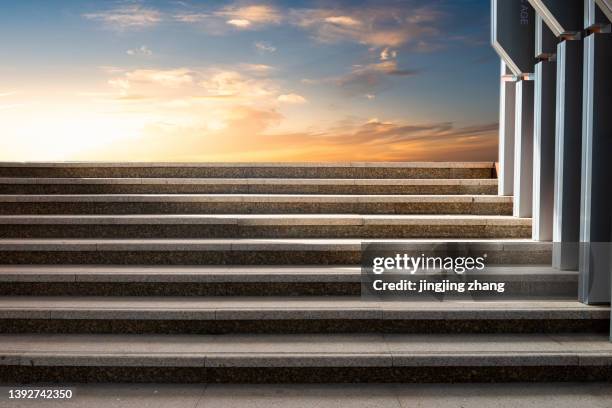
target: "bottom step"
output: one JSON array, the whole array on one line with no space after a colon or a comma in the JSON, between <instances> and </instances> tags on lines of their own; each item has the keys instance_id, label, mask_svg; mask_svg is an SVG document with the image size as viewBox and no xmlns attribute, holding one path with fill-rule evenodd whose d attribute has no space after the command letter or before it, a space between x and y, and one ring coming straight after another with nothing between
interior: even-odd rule
<instances>
[{"instance_id":1,"label":"bottom step","mask_svg":"<svg viewBox=\"0 0 612 408\"><path fill-rule=\"evenodd\" d=\"M52 382L200 382L271 383L376 382L568 381L612 380L612 345L606 335L539 335L351 335L201 335L167 336L106 335L0 335L0 381L13 383Z\"/></svg>"}]
</instances>

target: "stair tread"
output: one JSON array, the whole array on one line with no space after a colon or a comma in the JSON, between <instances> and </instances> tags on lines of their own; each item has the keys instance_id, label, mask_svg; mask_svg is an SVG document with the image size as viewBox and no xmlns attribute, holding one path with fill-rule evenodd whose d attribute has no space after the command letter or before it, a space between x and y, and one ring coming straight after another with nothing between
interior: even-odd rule
<instances>
[{"instance_id":1,"label":"stair tread","mask_svg":"<svg viewBox=\"0 0 612 408\"><path fill-rule=\"evenodd\" d=\"M217 184L260 185L341 185L406 186L436 185L445 186L461 186L465 185L476 186L489 186L498 184L498 179L414 179L392 178L373 179L345 178L219 178L167 178L111 177L107 178L97 177L84 178L64 177L51 177L47 178L29 177L0 177L0 184L118 184L137 185L141 184L164 185L169 184L192 185L213 185Z\"/></svg>"},{"instance_id":2,"label":"stair tread","mask_svg":"<svg viewBox=\"0 0 612 408\"><path fill-rule=\"evenodd\" d=\"M5 194L0 196L0 202L84 202L88 203L95 202L311 202L328 203L349 202L372 203L387 202L410 203L416 202L457 203L475 202L480 203L511 203L514 197L508 196L469 194L460 195L390 194L373 195L367 194Z\"/></svg>"},{"instance_id":3,"label":"stair tread","mask_svg":"<svg viewBox=\"0 0 612 408\"><path fill-rule=\"evenodd\" d=\"M168 312L225 311L240 311L250 313L260 311L271 311L280 313L306 311L376 311L384 314L385 311L401 311L411 313L410 317L414 319L429 318L433 316L441 317L440 311L450 317L488 318L493 314L498 315L502 314L508 317L525 318L536 316L538 312L557 312L557 318L567 317L567 313L578 313L571 316L582 318L597 316L608 318L610 306L587 306L575 300L488 300L476 301L472 300L418 301L365 301L358 297L236 297L163 297L141 296L136 297L42 296L0 296L0 310L6 318L5 313L12 310L52 311L122 311L131 313L152 311L158 313ZM555 318L555 313L546 316Z\"/></svg>"},{"instance_id":4,"label":"stair tread","mask_svg":"<svg viewBox=\"0 0 612 408\"><path fill-rule=\"evenodd\" d=\"M463 243L492 250L543 251L550 251L552 247L552 242L543 242L526 239L378 239L279 239L272 238L268 239L237 238L225 239L95 239L0 239L0 251L31 250L52 250L56 249L67 250L97 251L112 250L149 250L153 251L178 250L283 250L343 250L360 251L363 243L389 243L409 245L414 249L429 248L430 243Z\"/></svg>"},{"instance_id":5,"label":"stair tread","mask_svg":"<svg viewBox=\"0 0 612 408\"><path fill-rule=\"evenodd\" d=\"M179 265L175 266L71 265L0 265L0 282L165 282L357 282L361 282L361 266L356 266L191 266ZM523 281L546 280L577 280L578 271L559 271L549 266L531 265L517 265L515 266L490 266L481 274L496 276L515 276Z\"/></svg>"},{"instance_id":6,"label":"stair tread","mask_svg":"<svg viewBox=\"0 0 612 408\"><path fill-rule=\"evenodd\" d=\"M573 366L609 365L612 361L612 345L606 335L584 334L424 334L366 334L332 335L328 334L288 335L251 334L243 335L116 335L107 334L16 335L2 334L0 338L0 346L3 355L0 365L58 366L62 365L123 366L148 366L249 367L394 366L498 366L502 363L507 366L544 365Z\"/></svg>"},{"instance_id":7,"label":"stair tread","mask_svg":"<svg viewBox=\"0 0 612 408\"><path fill-rule=\"evenodd\" d=\"M531 226L532 219L501 215L401 215L321 214L154 214L150 215L144 214L124 215L0 215L0 224L23 225L36 224L142 224L146 225L155 224L232 224L265 225L479 225L502 226Z\"/></svg>"}]
</instances>

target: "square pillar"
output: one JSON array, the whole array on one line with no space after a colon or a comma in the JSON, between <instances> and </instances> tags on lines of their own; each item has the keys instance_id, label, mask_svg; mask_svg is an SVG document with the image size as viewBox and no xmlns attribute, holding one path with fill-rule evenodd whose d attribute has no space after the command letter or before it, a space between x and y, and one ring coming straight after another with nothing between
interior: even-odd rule
<instances>
[{"instance_id":1,"label":"square pillar","mask_svg":"<svg viewBox=\"0 0 612 408\"><path fill-rule=\"evenodd\" d=\"M516 83L515 126L515 147L514 170L514 192L513 215L517 217L532 217L533 169L533 141L534 123L533 119L534 107L534 82L530 79L521 79Z\"/></svg>"},{"instance_id":2,"label":"square pillar","mask_svg":"<svg viewBox=\"0 0 612 408\"><path fill-rule=\"evenodd\" d=\"M581 166L582 137L582 114L583 50L582 39L577 40L564 40L557 45L557 77L555 151L555 180L553 224L553 241L552 266L561 270L578 270L578 247L580 228L580 204L581 174L579 170Z\"/></svg>"},{"instance_id":3,"label":"square pillar","mask_svg":"<svg viewBox=\"0 0 612 408\"><path fill-rule=\"evenodd\" d=\"M579 266L579 300L587 304L610 303L610 263L611 255L609 249L612 221L612 57L612 33L593 33L584 38L584 61L582 154L581 210Z\"/></svg>"},{"instance_id":4,"label":"square pillar","mask_svg":"<svg viewBox=\"0 0 612 408\"><path fill-rule=\"evenodd\" d=\"M504 196L510 196L513 194L514 174L514 169L515 107L515 89L516 85L510 70L509 70L506 65L502 60L501 67L500 104L499 135L499 155L498 194Z\"/></svg>"},{"instance_id":5,"label":"square pillar","mask_svg":"<svg viewBox=\"0 0 612 408\"><path fill-rule=\"evenodd\" d=\"M542 61L536 64L534 84L535 88L533 160L533 208L532 239L539 241L552 241L553 230L554 186L555 140L555 117L556 81L556 63L551 61Z\"/></svg>"}]
</instances>

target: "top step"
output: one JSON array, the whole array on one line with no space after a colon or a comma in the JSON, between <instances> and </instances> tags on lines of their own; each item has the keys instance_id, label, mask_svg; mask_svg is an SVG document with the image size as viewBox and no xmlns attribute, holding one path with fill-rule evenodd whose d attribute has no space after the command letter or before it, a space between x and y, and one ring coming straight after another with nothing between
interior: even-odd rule
<instances>
[{"instance_id":1,"label":"top step","mask_svg":"<svg viewBox=\"0 0 612 408\"><path fill-rule=\"evenodd\" d=\"M405 178L428 179L480 179L495 178L494 162L356 162L334 163L142 163L135 162L123 163L97 162L0 162L0 177L137 177L158 178L163 177L184 178L276 178Z\"/></svg>"}]
</instances>

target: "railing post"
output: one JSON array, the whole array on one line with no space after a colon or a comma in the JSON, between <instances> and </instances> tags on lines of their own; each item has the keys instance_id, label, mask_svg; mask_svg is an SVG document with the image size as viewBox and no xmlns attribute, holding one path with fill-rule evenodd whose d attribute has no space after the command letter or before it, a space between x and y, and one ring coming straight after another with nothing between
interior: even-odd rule
<instances>
[{"instance_id":1,"label":"railing post","mask_svg":"<svg viewBox=\"0 0 612 408\"><path fill-rule=\"evenodd\" d=\"M549 28L544 23L539 16L536 21L536 57L540 60L535 67L534 140L533 153L533 206L532 239L538 241L552 241L552 228L554 201L555 126L556 72L556 64L555 59L557 39Z\"/></svg>"},{"instance_id":2,"label":"railing post","mask_svg":"<svg viewBox=\"0 0 612 408\"><path fill-rule=\"evenodd\" d=\"M584 0L528 0L559 42L556 48L556 63L557 69L556 80L554 170L554 207L552 223L553 252L552 261L553 267L563 270L578 270L578 248L580 221L580 191L581 175L579 170L581 165L582 93L582 42L581 33L584 26L583 14L585 7Z\"/></svg>"},{"instance_id":3,"label":"railing post","mask_svg":"<svg viewBox=\"0 0 612 408\"><path fill-rule=\"evenodd\" d=\"M531 77L518 81L516 86L515 129L515 141L514 196L513 215L517 217L532 217L533 192L533 151L534 119L533 115L534 111L534 82Z\"/></svg>"},{"instance_id":4,"label":"railing post","mask_svg":"<svg viewBox=\"0 0 612 408\"><path fill-rule=\"evenodd\" d=\"M499 146L499 157L498 194L504 196L511 196L513 193L514 177L514 157L515 119L515 106L516 78L506 66L502 59L501 65L500 86L500 113Z\"/></svg>"},{"instance_id":5,"label":"railing post","mask_svg":"<svg viewBox=\"0 0 612 408\"><path fill-rule=\"evenodd\" d=\"M611 234L612 210L612 116L610 108L612 104L612 33L594 32L585 37L584 44L583 130L582 135L582 163L580 244L579 261L579 300L587 304L610 303L610 276L609 267L611 255L608 251L608 244Z\"/></svg>"}]
</instances>

